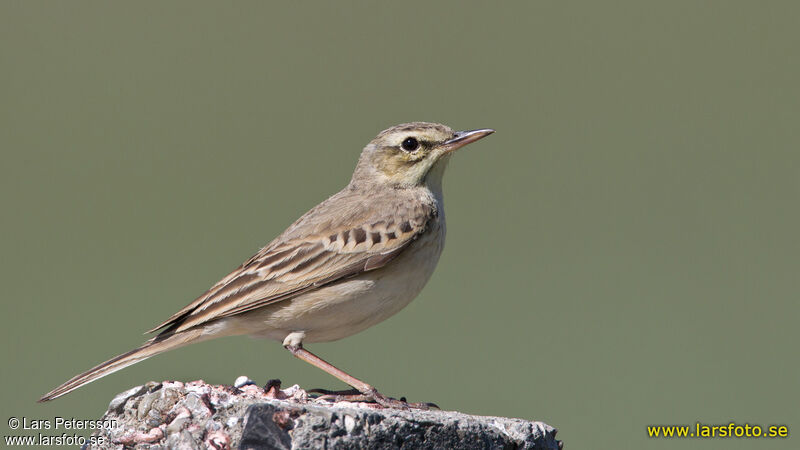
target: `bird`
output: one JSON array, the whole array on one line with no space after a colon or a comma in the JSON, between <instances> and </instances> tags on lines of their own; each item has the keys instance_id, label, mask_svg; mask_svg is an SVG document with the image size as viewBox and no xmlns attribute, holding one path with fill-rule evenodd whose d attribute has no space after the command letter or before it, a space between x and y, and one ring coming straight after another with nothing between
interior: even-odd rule
<instances>
[{"instance_id":1,"label":"bird","mask_svg":"<svg viewBox=\"0 0 800 450\"><path fill-rule=\"evenodd\" d=\"M381 132L363 148L350 181L345 187L304 214L275 239L193 301L147 332L157 334L139 347L117 356L73 377L41 397L38 402L50 401L102 377L158 354L190 344L224 336L245 335L278 341L294 356L315 366L352 387L348 392L326 391L337 399L358 399L389 408L425 407L431 404L412 404L380 394L373 386L344 372L306 349L303 344L339 340L379 323L400 311L418 295L433 273L444 247L446 231L442 186L443 173L454 151L493 133L491 128L457 131L438 123L412 122L394 126Z\"/></svg>"}]
</instances>

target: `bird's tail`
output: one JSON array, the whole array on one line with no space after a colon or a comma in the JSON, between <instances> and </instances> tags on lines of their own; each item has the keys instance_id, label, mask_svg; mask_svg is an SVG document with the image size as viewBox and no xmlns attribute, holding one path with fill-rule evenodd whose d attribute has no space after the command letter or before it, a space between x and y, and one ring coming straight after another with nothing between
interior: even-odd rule
<instances>
[{"instance_id":1,"label":"bird's tail","mask_svg":"<svg viewBox=\"0 0 800 450\"><path fill-rule=\"evenodd\" d=\"M37 402L43 402L52 400L68 393L84 385L150 357L175 348L200 340L202 335L201 330L194 329L164 336L160 335L148 341L140 347L117 356L75 376L41 397Z\"/></svg>"}]
</instances>

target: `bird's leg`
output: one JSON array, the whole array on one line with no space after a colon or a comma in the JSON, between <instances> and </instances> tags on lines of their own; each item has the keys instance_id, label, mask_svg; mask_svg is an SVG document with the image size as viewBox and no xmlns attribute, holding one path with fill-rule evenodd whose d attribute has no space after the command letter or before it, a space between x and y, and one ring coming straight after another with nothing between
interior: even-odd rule
<instances>
[{"instance_id":1,"label":"bird's leg","mask_svg":"<svg viewBox=\"0 0 800 450\"><path fill-rule=\"evenodd\" d=\"M406 409L410 408L425 409L432 407L438 407L434 404L430 403L410 403L385 396L381 394L372 386L350 375L307 350L303 348L302 343L289 343L285 342L284 347L288 350L296 357L313 365L353 387L358 392L348 391L341 394L328 391L333 399L337 401L361 401L374 402L386 408L395 408Z\"/></svg>"}]
</instances>

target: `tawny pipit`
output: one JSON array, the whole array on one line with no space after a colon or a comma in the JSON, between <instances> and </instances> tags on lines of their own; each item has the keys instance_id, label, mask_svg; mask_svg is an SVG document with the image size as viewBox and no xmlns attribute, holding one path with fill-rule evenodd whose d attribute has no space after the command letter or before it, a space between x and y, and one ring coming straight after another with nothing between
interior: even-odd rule
<instances>
[{"instance_id":1,"label":"tawny pipit","mask_svg":"<svg viewBox=\"0 0 800 450\"><path fill-rule=\"evenodd\" d=\"M295 356L316 366L358 390L361 398L387 406L409 406L404 403L381 395L372 386L345 373L303 348L303 343L333 341L352 335L382 321L396 313L416 297L432 274L444 246L445 220L441 183L444 170L453 151L494 132L491 128L457 132L441 124L416 122L396 126L383 131L363 149L350 183L345 188L309 211L260 251L194 301L151 330L160 332L140 347L111 359L67 381L42 397L40 401L52 400L90 382L154 355L192 343L223 336L249 335L277 340Z\"/></svg>"}]
</instances>

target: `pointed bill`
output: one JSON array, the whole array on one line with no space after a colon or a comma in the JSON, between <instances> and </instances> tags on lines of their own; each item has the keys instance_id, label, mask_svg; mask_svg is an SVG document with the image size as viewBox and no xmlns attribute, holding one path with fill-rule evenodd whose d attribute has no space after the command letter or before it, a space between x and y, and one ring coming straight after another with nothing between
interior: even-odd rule
<instances>
[{"instance_id":1,"label":"pointed bill","mask_svg":"<svg viewBox=\"0 0 800 450\"><path fill-rule=\"evenodd\" d=\"M453 138L444 143L443 147L446 153L449 153L489 135L495 132L495 130L486 128L488 129L480 129L456 132Z\"/></svg>"}]
</instances>

